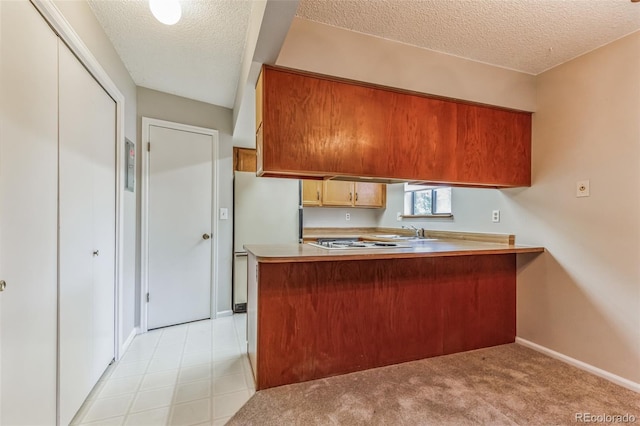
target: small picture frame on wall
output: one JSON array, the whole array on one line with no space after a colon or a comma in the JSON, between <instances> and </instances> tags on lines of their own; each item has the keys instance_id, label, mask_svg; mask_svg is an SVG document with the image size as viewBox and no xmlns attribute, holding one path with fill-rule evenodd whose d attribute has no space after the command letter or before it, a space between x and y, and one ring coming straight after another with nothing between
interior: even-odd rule
<instances>
[{"instance_id":1,"label":"small picture frame on wall","mask_svg":"<svg viewBox=\"0 0 640 426\"><path fill-rule=\"evenodd\" d=\"M135 159L136 155L135 144L127 138L125 138L125 191L135 192Z\"/></svg>"}]
</instances>

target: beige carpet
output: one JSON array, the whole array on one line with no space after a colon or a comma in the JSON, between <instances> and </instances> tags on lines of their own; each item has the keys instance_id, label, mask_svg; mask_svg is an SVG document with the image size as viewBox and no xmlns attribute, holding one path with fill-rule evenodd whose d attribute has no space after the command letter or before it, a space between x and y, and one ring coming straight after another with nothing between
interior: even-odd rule
<instances>
[{"instance_id":1,"label":"beige carpet","mask_svg":"<svg viewBox=\"0 0 640 426\"><path fill-rule=\"evenodd\" d=\"M547 425L576 424L576 413L587 413L594 415L634 415L636 424L640 424L640 395L600 378L519 345L511 344L480 350L412 362L297 384L279 387L257 392L248 402L227 424L232 425L454 425L478 424L499 425ZM592 424L599 418L590 418Z\"/></svg>"}]
</instances>

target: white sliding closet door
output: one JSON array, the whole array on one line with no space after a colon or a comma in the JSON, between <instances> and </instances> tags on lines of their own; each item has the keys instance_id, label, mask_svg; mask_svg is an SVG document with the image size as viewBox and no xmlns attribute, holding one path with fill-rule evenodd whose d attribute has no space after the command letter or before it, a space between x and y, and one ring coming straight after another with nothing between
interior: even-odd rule
<instances>
[{"instance_id":1,"label":"white sliding closet door","mask_svg":"<svg viewBox=\"0 0 640 426\"><path fill-rule=\"evenodd\" d=\"M26 1L0 1L0 265L0 279L7 282L6 290L0 293L0 425L51 425L55 423L56 405L57 222L57 183L58 169L57 108L58 92L57 37L31 4Z\"/></svg>"},{"instance_id":2,"label":"white sliding closet door","mask_svg":"<svg viewBox=\"0 0 640 426\"><path fill-rule=\"evenodd\" d=\"M59 374L60 424L68 424L114 357L115 245L115 176L116 104L85 69L63 43L59 41L59 201L60 205L59 318Z\"/></svg>"}]
</instances>

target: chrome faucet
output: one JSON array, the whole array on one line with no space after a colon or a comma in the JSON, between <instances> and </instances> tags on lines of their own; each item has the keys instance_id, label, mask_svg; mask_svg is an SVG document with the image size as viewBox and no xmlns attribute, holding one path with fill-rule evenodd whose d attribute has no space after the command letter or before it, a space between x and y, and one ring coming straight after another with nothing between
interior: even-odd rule
<instances>
[{"instance_id":1,"label":"chrome faucet","mask_svg":"<svg viewBox=\"0 0 640 426\"><path fill-rule=\"evenodd\" d=\"M405 229L410 229L415 230L415 236L416 238L420 238L425 234L420 234L424 231L420 228L416 228L416 227L412 225L407 225L409 226L402 225L402 228Z\"/></svg>"}]
</instances>

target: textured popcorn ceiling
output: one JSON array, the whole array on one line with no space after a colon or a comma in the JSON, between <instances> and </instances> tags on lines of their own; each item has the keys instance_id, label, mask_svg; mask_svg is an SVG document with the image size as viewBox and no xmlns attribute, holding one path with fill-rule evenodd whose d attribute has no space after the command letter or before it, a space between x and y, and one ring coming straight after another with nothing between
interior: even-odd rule
<instances>
[{"instance_id":1,"label":"textured popcorn ceiling","mask_svg":"<svg viewBox=\"0 0 640 426\"><path fill-rule=\"evenodd\" d=\"M151 14L147 1L133 0L88 0L91 7L137 85L225 107L232 108L239 76L252 2L240 0L196 0L182 1L182 19L174 26L167 26L157 21Z\"/></svg>"},{"instance_id":2,"label":"textured popcorn ceiling","mask_svg":"<svg viewBox=\"0 0 640 426\"><path fill-rule=\"evenodd\" d=\"M640 29L640 3L632 3L628 0L300 0L297 17L351 30L532 74L537 74Z\"/></svg>"}]
</instances>

